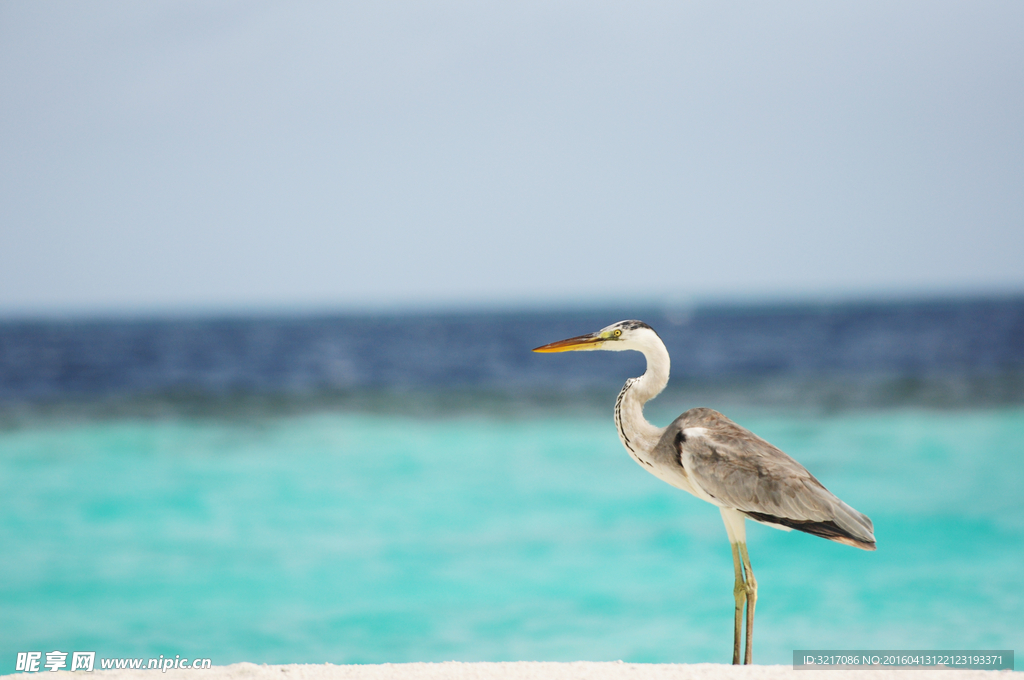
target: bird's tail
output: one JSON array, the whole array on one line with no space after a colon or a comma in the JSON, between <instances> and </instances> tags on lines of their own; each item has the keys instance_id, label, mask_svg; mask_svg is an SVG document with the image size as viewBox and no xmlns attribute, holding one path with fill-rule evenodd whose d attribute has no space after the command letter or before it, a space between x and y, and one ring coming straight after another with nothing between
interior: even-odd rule
<instances>
[{"instance_id":1,"label":"bird's tail","mask_svg":"<svg viewBox=\"0 0 1024 680\"><path fill-rule=\"evenodd\" d=\"M766 523L780 525L844 544L870 551L876 550L876 542L873 532L873 523L868 517L836 498L836 503L833 509L833 519L821 521L815 520L797 520L749 511L744 513L752 519Z\"/></svg>"}]
</instances>

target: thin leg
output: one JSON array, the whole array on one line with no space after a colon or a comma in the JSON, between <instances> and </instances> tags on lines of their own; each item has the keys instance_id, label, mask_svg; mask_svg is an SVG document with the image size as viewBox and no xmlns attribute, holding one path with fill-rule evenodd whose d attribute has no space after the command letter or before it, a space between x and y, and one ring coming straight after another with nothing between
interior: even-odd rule
<instances>
[{"instance_id":1,"label":"thin leg","mask_svg":"<svg viewBox=\"0 0 1024 680\"><path fill-rule=\"evenodd\" d=\"M749 561L746 556L745 516L733 508L720 507L721 513L732 551L735 575L734 595L735 601L734 636L733 663L737 665L741 663L740 656L744 606L748 607L748 632L746 656L748 664L751 656L749 633L749 626L752 621L752 612L749 608L748 601L748 596L750 589L747 582L748 578L744 578L744 569L746 565L749 573ZM748 562L744 565L743 559Z\"/></svg>"},{"instance_id":2,"label":"thin leg","mask_svg":"<svg viewBox=\"0 0 1024 680\"><path fill-rule=\"evenodd\" d=\"M740 665L740 655L744 607L746 600L747 591L743 576L743 569L737 543L730 542L733 556L735 575L734 595L735 601L734 635L733 664Z\"/></svg>"},{"instance_id":3,"label":"thin leg","mask_svg":"<svg viewBox=\"0 0 1024 680\"><path fill-rule=\"evenodd\" d=\"M746 591L745 591L747 603L746 622L746 640L744 660L745 664L752 664L752 634L757 596L757 583L753 573L745 542L738 544L742 559L746 575Z\"/></svg>"}]
</instances>

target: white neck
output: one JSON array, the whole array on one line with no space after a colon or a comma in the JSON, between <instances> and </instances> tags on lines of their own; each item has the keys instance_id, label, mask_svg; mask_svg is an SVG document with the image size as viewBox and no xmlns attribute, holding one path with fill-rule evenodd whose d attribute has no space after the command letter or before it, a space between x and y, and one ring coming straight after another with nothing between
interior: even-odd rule
<instances>
[{"instance_id":1,"label":"white neck","mask_svg":"<svg viewBox=\"0 0 1024 680\"><path fill-rule=\"evenodd\" d=\"M628 380L623 387L616 402L615 415L616 423L622 442L634 457L653 449L660 439L663 429L653 425L644 418L643 411L644 404L658 395L668 383L670 367L670 358L666 348L659 338L653 332L642 342L628 348L643 352L647 362L647 369L642 376Z\"/></svg>"}]
</instances>

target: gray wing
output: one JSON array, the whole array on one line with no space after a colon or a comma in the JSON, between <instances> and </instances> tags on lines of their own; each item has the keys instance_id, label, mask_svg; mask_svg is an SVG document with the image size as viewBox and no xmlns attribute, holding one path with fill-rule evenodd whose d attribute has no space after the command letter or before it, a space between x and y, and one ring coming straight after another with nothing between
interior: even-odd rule
<instances>
[{"instance_id":1,"label":"gray wing","mask_svg":"<svg viewBox=\"0 0 1024 680\"><path fill-rule=\"evenodd\" d=\"M830 492L802 465L774 446L711 409L694 409L684 414L668 428L664 441L670 437L679 461L692 481L719 504L738 510L753 520L795 529L865 549L875 550L872 520L845 503Z\"/></svg>"}]
</instances>

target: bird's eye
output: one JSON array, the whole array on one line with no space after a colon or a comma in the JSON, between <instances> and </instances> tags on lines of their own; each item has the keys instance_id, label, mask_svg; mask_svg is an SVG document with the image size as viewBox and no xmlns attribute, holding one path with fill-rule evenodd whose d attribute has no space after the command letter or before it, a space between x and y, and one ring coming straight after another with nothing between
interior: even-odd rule
<instances>
[{"instance_id":1,"label":"bird's eye","mask_svg":"<svg viewBox=\"0 0 1024 680\"><path fill-rule=\"evenodd\" d=\"M620 329L616 329L613 333L614 336L617 337L621 336L622 332Z\"/></svg>"}]
</instances>

